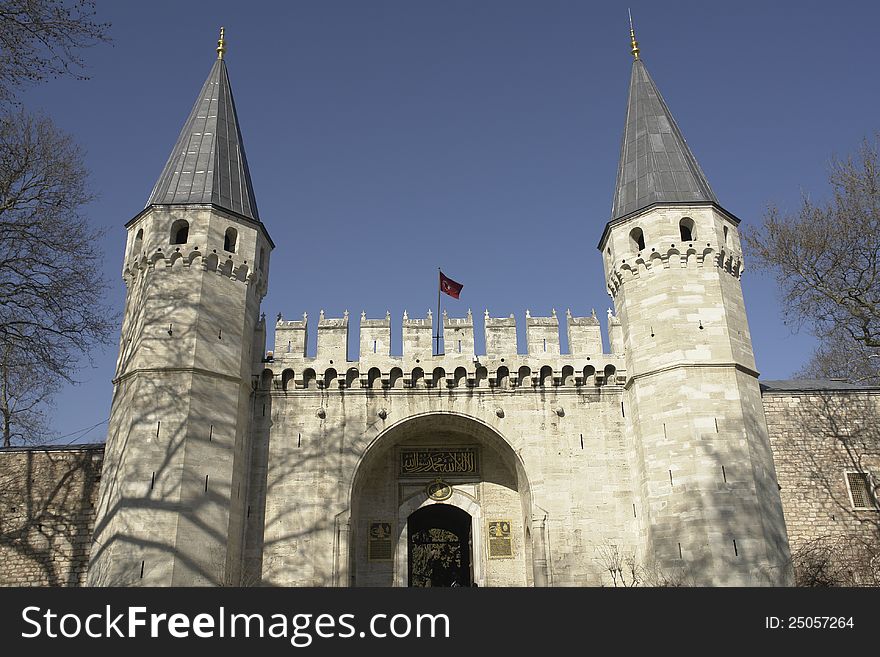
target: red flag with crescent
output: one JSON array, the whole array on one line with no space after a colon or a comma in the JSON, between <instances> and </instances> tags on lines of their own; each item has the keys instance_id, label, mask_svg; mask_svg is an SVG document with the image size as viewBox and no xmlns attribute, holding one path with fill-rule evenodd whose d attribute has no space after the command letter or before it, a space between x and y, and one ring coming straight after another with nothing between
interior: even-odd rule
<instances>
[{"instance_id":1,"label":"red flag with crescent","mask_svg":"<svg viewBox=\"0 0 880 657\"><path fill-rule=\"evenodd\" d=\"M459 299L463 285L445 276L441 270L440 275L440 291L454 298Z\"/></svg>"}]
</instances>

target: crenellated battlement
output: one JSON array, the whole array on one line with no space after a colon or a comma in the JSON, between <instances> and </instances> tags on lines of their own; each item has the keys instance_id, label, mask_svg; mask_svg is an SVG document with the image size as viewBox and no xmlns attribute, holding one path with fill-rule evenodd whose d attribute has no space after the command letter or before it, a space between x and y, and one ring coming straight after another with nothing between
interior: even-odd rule
<instances>
[{"instance_id":1,"label":"crenellated battlement","mask_svg":"<svg viewBox=\"0 0 880 657\"><path fill-rule=\"evenodd\" d=\"M604 354L597 316L575 317L567 310L566 319L570 354L560 353L559 324L555 312L549 317L535 317L526 312L527 354L518 353L515 316L493 318L484 312L487 354L477 355L474 348L474 321L471 312L462 318L443 316L445 354L433 354L433 316L430 310L425 318L412 318L404 311L402 326L403 355L390 355L391 331L390 312L382 319L371 319L361 313L359 351L350 358L347 349L349 333L349 316L347 312L340 318L326 318L322 310L317 327L317 354L313 357L307 357L308 319L305 313L302 320L288 321L279 317L275 329L275 348L267 360L262 376L271 378L276 389L401 388L544 388L554 386L574 387L621 384L625 381L623 353ZM623 341L612 336L612 344L619 345Z\"/></svg>"},{"instance_id":2,"label":"crenellated battlement","mask_svg":"<svg viewBox=\"0 0 880 657\"><path fill-rule=\"evenodd\" d=\"M682 248L671 246L663 251L655 247L650 247L650 251L641 251L631 257L611 262L608 267L609 274L607 283L608 289L612 296L616 296L617 291L627 278L635 278L650 274L657 270L663 269L699 267L717 267L740 280L744 269L742 254L728 251L723 249L717 251L709 242L704 248L692 245Z\"/></svg>"},{"instance_id":3,"label":"crenellated battlement","mask_svg":"<svg viewBox=\"0 0 880 657\"><path fill-rule=\"evenodd\" d=\"M219 276L248 285L256 285L257 291L262 291L261 296L265 295L266 281L262 274L251 269L246 260L237 259L229 254L224 254L222 258L215 251L207 255L197 246L186 245L182 247L169 247L167 253L160 248L149 257L144 254L127 262L123 271L123 279L128 286L148 271L162 272L171 271L194 270L198 269L209 272L214 272Z\"/></svg>"}]
</instances>

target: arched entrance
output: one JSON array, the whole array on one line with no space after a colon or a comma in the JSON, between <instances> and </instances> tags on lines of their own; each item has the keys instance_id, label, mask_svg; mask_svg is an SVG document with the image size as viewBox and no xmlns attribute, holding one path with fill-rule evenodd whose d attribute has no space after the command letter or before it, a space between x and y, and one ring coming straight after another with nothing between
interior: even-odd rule
<instances>
[{"instance_id":1,"label":"arched entrance","mask_svg":"<svg viewBox=\"0 0 880 657\"><path fill-rule=\"evenodd\" d=\"M473 580L472 563L471 516L457 507L445 504L433 504L419 509L412 513L407 520L408 587L444 587L471 586Z\"/></svg>"},{"instance_id":2,"label":"arched entrance","mask_svg":"<svg viewBox=\"0 0 880 657\"><path fill-rule=\"evenodd\" d=\"M544 545L536 545L531 537L544 535L533 523L530 487L521 458L497 430L474 418L450 412L431 412L407 418L383 430L365 449L352 478L349 510L337 518L337 571L345 576L336 580L355 586L451 586L454 576L460 586L528 586L542 581Z\"/></svg>"}]
</instances>

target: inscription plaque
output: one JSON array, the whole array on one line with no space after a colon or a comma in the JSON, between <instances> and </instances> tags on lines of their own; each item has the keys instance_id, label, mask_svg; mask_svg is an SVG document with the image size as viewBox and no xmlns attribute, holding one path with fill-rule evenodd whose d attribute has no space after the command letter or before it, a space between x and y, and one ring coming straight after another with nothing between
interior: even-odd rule
<instances>
[{"instance_id":1,"label":"inscription plaque","mask_svg":"<svg viewBox=\"0 0 880 657\"><path fill-rule=\"evenodd\" d=\"M389 561L393 559L393 549L392 540L391 523L383 522L375 522L370 524L368 547L368 559L371 561Z\"/></svg>"},{"instance_id":2,"label":"inscription plaque","mask_svg":"<svg viewBox=\"0 0 880 657\"><path fill-rule=\"evenodd\" d=\"M488 555L490 559L513 558L511 530L511 522L508 520L488 521Z\"/></svg>"},{"instance_id":3,"label":"inscription plaque","mask_svg":"<svg viewBox=\"0 0 880 657\"><path fill-rule=\"evenodd\" d=\"M411 448L400 450L400 476L420 476L441 474L446 475L479 475L479 465L478 452L476 448Z\"/></svg>"}]
</instances>

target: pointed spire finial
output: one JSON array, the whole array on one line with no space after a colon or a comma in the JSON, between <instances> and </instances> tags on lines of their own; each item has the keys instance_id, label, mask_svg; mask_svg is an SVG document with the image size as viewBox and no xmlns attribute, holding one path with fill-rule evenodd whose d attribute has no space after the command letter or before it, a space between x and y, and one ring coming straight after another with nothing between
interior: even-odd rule
<instances>
[{"instance_id":1,"label":"pointed spire finial","mask_svg":"<svg viewBox=\"0 0 880 657\"><path fill-rule=\"evenodd\" d=\"M636 39L632 19L631 12L628 8L629 21L630 25L631 48L631 52L635 60L638 60L640 51L638 43Z\"/></svg>"},{"instance_id":2,"label":"pointed spire finial","mask_svg":"<svg viewBox=\"0 0 880 657\"><path fill-rule=\"evenodd\" d=\"M225 31L224 27L220 27L220 34L216 50L218 54L218 59L223 59L224 54L226 51L225 39L224 37Z\"/></svg>"}]
</instances>

